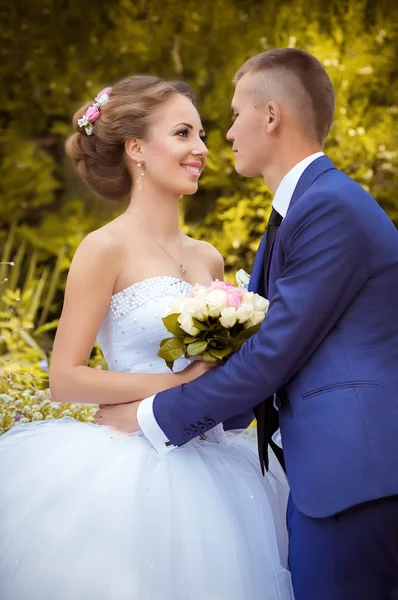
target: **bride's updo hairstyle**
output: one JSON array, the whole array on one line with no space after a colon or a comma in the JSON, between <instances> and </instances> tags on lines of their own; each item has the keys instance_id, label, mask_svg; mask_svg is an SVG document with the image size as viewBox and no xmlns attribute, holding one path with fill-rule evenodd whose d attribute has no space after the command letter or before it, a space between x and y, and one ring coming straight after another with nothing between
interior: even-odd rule
<instances>
[{"instance_id":1,"label":"bride's updo hairstyle","mask_svg":"<svg viewBox=\"0 0 398 600\"><path fill-rule=\"evenodd\" d=\"M188 84L179 81L169 82L154 76L137 75L123 79L110 88L106 88L105 102L101 105L93 101L80 108L73 117L73 125L76 132L66 140L66 153L72 160L79 175L99 197L109 201L120 202L125 200L130 194L133 185L132 176L125 162L125 141L129 138L147 139L153 113L174 94L178 93L184 95L195 105L195 96ZM89 123L85 118L85 114L89 115ZM83 123L89 124L86 128ZM94 120L90 115L94 115Z\"/></svg>"}]
</instances>

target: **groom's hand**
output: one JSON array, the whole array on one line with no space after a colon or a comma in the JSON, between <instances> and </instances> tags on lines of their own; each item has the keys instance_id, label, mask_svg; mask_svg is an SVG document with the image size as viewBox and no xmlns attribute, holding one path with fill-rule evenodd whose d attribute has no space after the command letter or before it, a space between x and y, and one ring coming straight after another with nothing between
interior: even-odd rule
<instances>
[{"instance_id":1,"label":"groom's hand","mask_svg":"<svg viewBox=\"0 0 398 600\"><path fill-rule=\"evenodd\" d=\"M137 418L137 411L141 401L137 401L132 403L105 405L101 405L95 416L95 423L99 425L110 426L122 432L129 433L134 433L140 431L140 429Z\"/></svg>"}]
</instances>

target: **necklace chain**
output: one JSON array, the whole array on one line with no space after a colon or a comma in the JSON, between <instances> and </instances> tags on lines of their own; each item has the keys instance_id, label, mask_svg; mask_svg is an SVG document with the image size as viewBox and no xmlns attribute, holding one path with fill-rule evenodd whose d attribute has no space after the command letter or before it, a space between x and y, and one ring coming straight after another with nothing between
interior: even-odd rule
<instances>
[{"instance_id":1,"label":"necklace chain","mask_svg":"<svg viewBox=\"0 0 398 600\"><path fill-rule=\"evenodd\" d=\"M141 226L150 238L162 249L164 253L178 265L182 273L185 275L187 271L183 265L183 253L182 246L181 231L179 236L180 242L180 247L181 259L180 263L164 248L162 244L155 239L149 232L142 222L134 213L125 210L125 213L129 214L135 218L139 222Z\"/></svg>"}]
</instances>

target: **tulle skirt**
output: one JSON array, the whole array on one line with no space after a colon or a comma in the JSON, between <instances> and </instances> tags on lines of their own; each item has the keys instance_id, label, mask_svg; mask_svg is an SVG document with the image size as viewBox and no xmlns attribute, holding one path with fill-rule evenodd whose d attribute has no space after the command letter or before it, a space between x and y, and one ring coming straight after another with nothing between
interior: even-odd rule
<instances>
[{"instance_id":1,"label":"tulle skirt","mask_svg":"<svg viewBox=\"0 0 398 600\"><path fill-rule=\"evenodd\" d=\"M160 458L142 434L126 435L113 429L64 418L59 420L16 426L0 438L0 600L293 600L293 595L287 563L287 538L285 519L288 488L283 472L273 455L270 472L263 477L260 472L256 450L256 441L251 431L224 434L216 441L194 440Z\"/></svg>"}]
</instances>

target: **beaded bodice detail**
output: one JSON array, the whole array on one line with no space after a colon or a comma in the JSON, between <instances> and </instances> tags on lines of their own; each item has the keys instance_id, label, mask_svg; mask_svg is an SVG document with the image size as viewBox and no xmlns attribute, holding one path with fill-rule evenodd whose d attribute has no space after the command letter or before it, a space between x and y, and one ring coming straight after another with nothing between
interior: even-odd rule
<instances>
[{"instance_id":1,"label":"beaded bodice detail","mask_svg":"<svg viewBox=\"0 0 398 600\"><path fill-rule=\"evenodd\" d=\"M190 284L184 281L173 277L166 276L160 277L149 278L139 282L112 296L110 307L113 320L118 320L132 310L136 309L149 302L156 301L162 298L166 297L170 299L178 295L186 295L191 288Z\"/></svg>"},{"instance_id":2,"label":"beaded bodice detail","mask_svg":"<svg viewBox=\"0 0 398 600\"><path fill-rule=\"evenodd\" d=\"M102 323L97 338L110 371L137 373L171 373L165 361L157 356L161 340L171 336L162 322L162 317L166 315L172 300L178 295L187 295L191 288L187 282L173 277L166 276L145 279L112 296L110 305ZM224 443L224 435L223 426L219 424L204 436L207 440L219 443ZM183 357L175 361L173 371L177 372L182 370L188 366L189 361ZM202 442L198 437L192 443Z\"/></svg>"},{"instance_id":3,"label":"beaded bodice detail","mask_svg":"<svg viewBox=\"0 0 398 600\"><path fill-rule=\"evenodd\" d=\"M109 370L123 372L134 372L139 373L148 372L170 372L165 361L157 356L161 340L172 335L166 329L161 319L166 314L174 297L178 295L186 295L191 288L190 284L174 277L165 276L149 278L134 284L111 297L110 305L100 328L97 339L106 360ZM183 370L189 362L183 358L176 362L174 366L175 371Z\"/></svg>"}]
</instances>

